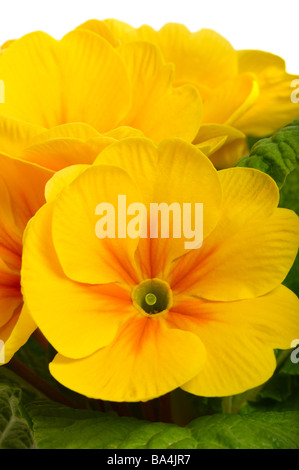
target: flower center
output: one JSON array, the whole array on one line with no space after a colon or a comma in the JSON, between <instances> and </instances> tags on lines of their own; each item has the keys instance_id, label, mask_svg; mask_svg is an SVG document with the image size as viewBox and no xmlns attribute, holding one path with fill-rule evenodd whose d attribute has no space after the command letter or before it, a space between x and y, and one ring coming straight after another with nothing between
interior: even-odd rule
<instances>
[{"instance_id":1,"label":"flower center","mask_svg":"<svg viewBox=\"0 0 299 470\"><path fill-rule=\"evenodd\" d=\"M143 281L133 289L132 294L132 298L134 306L142 313L148 315L153 315L160 314L168 310L172 305L172 292L167 282L161 280L156 278Z\"/></svg>"}]
</instances>

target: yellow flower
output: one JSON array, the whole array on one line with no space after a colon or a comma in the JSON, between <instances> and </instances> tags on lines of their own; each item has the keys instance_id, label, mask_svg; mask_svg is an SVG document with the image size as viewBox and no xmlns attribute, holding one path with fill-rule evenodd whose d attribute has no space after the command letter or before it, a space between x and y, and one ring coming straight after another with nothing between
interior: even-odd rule
<instances>
[{"instance_id":1,"label":"yellow flower","mask_svg":"<svg viewBox=\"0 0 299 470\"><path fill-rule=\"evenodd\" d=\"M0 338L5 344L4 363L8 362L19 347L23 345L36 327L23 303L20 285L20 275L22 252L22 238L24 230L28 221L45 202L44 193L44 187L49 178L53 175L53 172L42 167L0 154L0 197L1 201L0 208Z\"/></svg>"},{"instance_id":2,"label":"yellow flower","mask_svg":"<svg viewBox=\"0 0 299 470\"><path fill-rule=\"evenodd\" d=\"M299 76L286 73L284 60L279 57L266 52L253 50L235 50L227 40L214 31L205 28L192 34L184 25L171 23L164 25L158 32L146 24L137 29L125 23L110 19L103 22L94 20L88 21L78 28L91 31L103 37L114 46L121 44L133 44L137 41L147 41L159 47L166 62L174 64L175 68L174 86L192 84L199 90L204 103L202 125L193 143L197 144L202 143L208 133L209 138L218 137L218 142L222 142L218 151L213 150L212 160L217 167L231 166L239 157L246 153L245 134L260 137L267 136L295 119L299 117L299 107L291 101L291 82ZM226 137L226 146L222 143Z\"/></svg>"},{"instance_id":3,"label":"yellow flower","mask_svg":"<svg viewBox=\"0 0 299 470\"><path fill-rule=\"evenodd\" d=\"M99 153L107 146L121 138L142 134L140 131L125 127L121 127L105 135L101 135L89 125L77 123L62 125L48 130L39 126L20 121L4 116L0 116L0 197L1 201L0 210L1 214L0 221L0 338L5 344L5 362L9 361L13 355L27 340L36 327L24 306L20 286L20 274L22 251L22 239L24 230L28 221L45 202L44 191L46 182L53 176L54 172L70 165L79 164L91 164Z\"/></svg>"},{"instance_id":4,"label":"yellow flower","mask_svg":"<svg viewBox=\"0 0 299 470\"><path fill-rule=\"evenodd\" d=\"M144 138L131 138L111 145L104 150L93 165L75 166L57 173L47 185L46 193L48 201L31 220L25 235L21 282L26 305L40 329L58 352L50 366L52 375L65 386L90 397L116 401L148 400L180 387L194 394L209 396L222 396L238 393L265 382L275 370L274 348L288 349L292 340L298 336L299 326L298 298L281 284L297 255L299 228L298 217L290 210L277 208L279 193L274 181L265 174L253 169L239 168L216 171L209 159L193 146L178 139L168 139L157 145ZM126 195L127 203L142 202L148 210L149 203L203 203L203 244L201 248L186 251L183 238L176 238L172 231L169 238L125 237L120 231L115 238L97 238L95 228L98 218L95 209L102 202L110 203L115 209L116 221L124 214L118 207L118 195Z\"/></svg>"},{"instance_id":5,"label":"yellow flower","mask_svg":"<svg viewBox=\"0 0 299 470\"><path fill-rule=\"evenodd\" d=\"M188 84L180 87L173 87L173 68L171 64L166 64L159 49L153 44L142 42L122 46L117 50L104 39L93 32L78 29L69 33L59 41L42 32L31 33L17 40L7 44L0 56L0 79L5 83L5 102L0 104L0 114L7 116L49 129L62 124L79 122L88 124L102 134L122 126L129 126L140 130L147 136L157 141L174 136L191 142L197 134L202 118L202 105L200 96L196 88Z\"/></svg>"}]
</instances>

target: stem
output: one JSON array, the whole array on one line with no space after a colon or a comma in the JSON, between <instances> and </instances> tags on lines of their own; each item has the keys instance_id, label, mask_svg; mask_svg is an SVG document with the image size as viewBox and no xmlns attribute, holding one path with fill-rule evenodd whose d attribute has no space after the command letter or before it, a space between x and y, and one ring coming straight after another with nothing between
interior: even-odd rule
<instances>
[{"instance_id":1,"label":"stem","mask_svg":"<svg viewBox=\"0 0 299 470\"><path fill-rule=\"evenodd\" d=\"M234 413L233 412L232 407L232 396L227 396L222 399L222 403L223 413L230 414Z\"/></svg>"},{"instance_id":2,"label":"stem","mask_svg":"<svg viewBox=\"0 0 299 470\"><path fill-rule=\"evenodd\" d=\"M283 366L285 362L288 358L290 354L292 351L292 349L287 349L289 350L282 351L278 356L276 360L277 360L277 366L275 372L276 373L280 371Z\"/></svg>"},{"instance_id":3,"label":"stem","mask_svg":"<svg viewBox=\"0 0 299 470\"><path fill-rule=\"evenodd\" d=\"M44 336L39 329L36 329L33 334L34 339L35 339L40 346L46 351L48 350L48 348L49 344L47 340Z\"/></svg>"},{"instance_id":4,"label":"stem","mask_svg":"<svg viewBox=\"0 0 299 470\"><path fill-rule=\"evenodd\" d=\"M144 418L149 421L155 422L156 420L155 414L152 401L148 401L150 402L142 402L141 405L142 410Z\"/></svg>"},{"instance_id":5,"label":"stem","mask_svg":"<svg viewBox=\"0 0 299 470\"><path fill-rule=\"evenodd\" d=\"M158 398L159 417L159 421L169 423L173 423L171 407L171 402L170 393L167 394Z\"/></svg>"},{"instance_id":6,"label":"stem","mask_svg":"<svg viewBox=\"0 0 299 470\"><path fill-rule=\"evenodd\" d=\"M125 403L115 402L111 402L111 405L114 410L118 415L122 417L123 416L130 417L131 415L127 404Z\"/></svg>"},{"instance_id":7,"label":"stem","mask_svg":"<svg viewBox=\"0 0 299 470\"><path fill-rule=\"evenodd\" d=\"M105 413L105 406L102 400L98 399L95 400L95 401L99 408L101 412Z\"/></svg>"},{"instance_id":8,"label":"stem","mask_svg":"<svg viewBox=\"0 0 299 470\"><path fill-rule=\"evenodd\" d=\"M11 370L51 400L61 403L64 405L74 408L78 408L78 406L67 398L61 393L57 390L51 386L28 368L18 360L16 358L12 358L8 365L9 369Z\"/></svg>"},{"instance_id":9,"label":"stem","mask_svg":"<svg viewBox=\"0 0 299 470\"><path fill-rule=\"evenodd\" d=\"M197 405L199 401L201 401L203 397L194 397L194 395L188 393L179 388L172 391L170 395L171 406L171 410L172 422L180 426L185 426L193 420L197 418L202 415Z\"/></svg>"}]
</instances>

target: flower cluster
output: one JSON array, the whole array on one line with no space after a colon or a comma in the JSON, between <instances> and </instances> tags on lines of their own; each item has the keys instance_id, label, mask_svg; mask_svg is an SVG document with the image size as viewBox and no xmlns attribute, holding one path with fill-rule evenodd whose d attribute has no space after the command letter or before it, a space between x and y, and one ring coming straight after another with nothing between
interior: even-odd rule
<instances>
[{"instance_id":1,"label":"flower cluster","mask_svg":"<svg viewBox=\"0 0 299 470\"><path fill-rule=\"evenodd\" d=\"M0 336L5 345L6 363L38 327L57 352L49 370L57 380L71 389L90 397L116 401L148 400L180 387L196 395L221 396L238 393L263 383L272 375L276 365L274 348L288 349L299 331L298 299L292 291L281 285L297 255L299 232L298 216L290 210L278 208L279 194L276 184L267 174L248 168L231 168L247 151L247 136L265 136L298 117L298 108L290 101L290 84L294 77L286 73L284 63L279 57L260 51L237 51L220 35L207 29L191 34L183 25L167 24L159 32L146 25L138 29L115 20L85 22L58 42L43 32L32 33L2 46L0 54L0 78L5 86L5 99L0 104ZM140 224L135 236L96 237L96 207L103 201L117 208L118 195L126 195L128 204L140 201L147 210L145 218L150 231L150 204L199 203L203 205L203 244L197 249L186 250L183 240L172 231L168 236L142 236ZM116 218L122 217L118 208Z\"/></svg>"}]
</instances>

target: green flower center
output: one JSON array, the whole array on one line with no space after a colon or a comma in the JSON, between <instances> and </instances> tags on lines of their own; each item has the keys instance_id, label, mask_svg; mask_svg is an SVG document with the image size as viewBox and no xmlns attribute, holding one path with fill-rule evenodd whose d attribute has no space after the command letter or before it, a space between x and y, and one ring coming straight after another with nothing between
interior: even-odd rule
<instances>
[{"instance_id":1,"label":"green flower center","mask_svg":"<svg viewBox=\"0 0 299 470\"><path fill-rule=\"evenodd\" d=\"M172 292L167 282L163 281L159 279L154 278L143 281L133 289L132 294L132 298L134 306L140 311L144 314L149 315L153 315L160 314L168 310L172 305Z\"/></svg>"}]
</instances>

